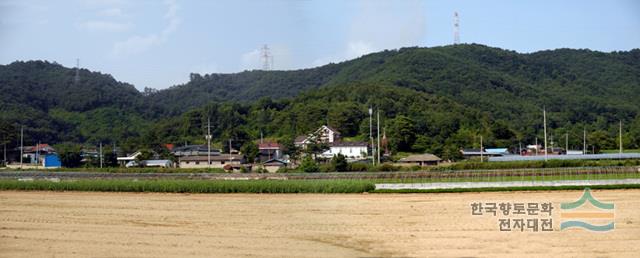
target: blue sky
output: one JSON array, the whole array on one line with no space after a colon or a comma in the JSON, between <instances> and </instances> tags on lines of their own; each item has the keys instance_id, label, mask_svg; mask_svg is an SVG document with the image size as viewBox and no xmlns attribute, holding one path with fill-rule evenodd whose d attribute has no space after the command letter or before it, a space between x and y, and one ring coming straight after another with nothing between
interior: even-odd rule
<instances>
[{"instance_id":1,"label":"blue sky","mask_svg":"<svg viewBox=\"0 0 640 258\"><path fill-rule=\"evenodd\" d=\"M436 46L452 44L453 39L453 14L456 10L460 15L460 37L462 43L478 43L523 52L562 48L586 48L603 51L629 50L640 47L640 1L594 1L584 0L554 1L548 0L526 1L423 1L411 0L393 1L373 0L369 1L325 0L252 0L173 0L161 1L139 0L77 0L63 1L35 0L0 0L0 64L7 64L17 60L50 60L69 67L75 66L76 58L80 58L81 67L111 74L118 80L134 84L139 89L146 87L163 88L187 82L191 73L227 73L261 68L260 49L263 44L269 44L274 58L274 68L280 70L307 68L354 58L370 52L412 46Z\"/></svg>"}]
</instances>

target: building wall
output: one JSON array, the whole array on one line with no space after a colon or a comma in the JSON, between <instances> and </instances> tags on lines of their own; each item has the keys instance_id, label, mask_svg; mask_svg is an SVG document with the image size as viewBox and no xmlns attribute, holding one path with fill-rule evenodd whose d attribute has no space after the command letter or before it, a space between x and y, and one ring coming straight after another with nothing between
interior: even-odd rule
<instances>
[{"instance_id":1,"label":"building wall","mask_svg":"<svg viewBox=\"0 0 640 258\"><path fill-rule=\"evenodd\" d=\"M207 161L180 161L180 168L208 168ZM230 164L235 165L239 165L242 163L239 161L236 160L232 161L211 161L211 168L224 168L225 165Z\"/></svg>"},{"instance_id":2,"label":"building wall","mask_svg":"<svg viewBox=\"0 0 640 258\"><path fill-rule=\"evenodd\" d=\"M364 158L367 154L367 147L365 146L331 146L330 149L323 153L323 156L329 157L333 157L334 155L341 154L347 157L352 157L358 159L360 158Z\"/></svg>"}]
</instances>

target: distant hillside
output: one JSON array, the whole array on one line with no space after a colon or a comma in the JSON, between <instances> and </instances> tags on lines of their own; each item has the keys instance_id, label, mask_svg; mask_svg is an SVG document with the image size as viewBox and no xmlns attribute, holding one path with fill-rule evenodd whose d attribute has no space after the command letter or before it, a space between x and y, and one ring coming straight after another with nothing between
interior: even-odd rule
<instances>
[{"instance_id":1,"label":"distant hillside","mask_svg":"<svg viewBox=\"0 0 640 258\"><path fill-rule=\"evenodd\" d=\"M184 111L211 101L253 101L265 96L276 99L292 97L302 92L332 85L345 84L355 81L397 86L453 98L461 103L480 108L488 107L498 115L513 118L510 109L530 109L545 105L552 109L571 109L580 114L580 119L592 122L596 118L587 114L594 111L621 112L626 117L638 112L638 105L628 105L640 96L640 49L627 52L604 53L595 51L563 49L524 54L478 45L457 45L452 46L429 48L405 48L395 51L386 51L370 54L354 60L310 69L291 71L251 71L234 74L193 75L189 83L164 90L148 98L150 105L157 105L161 98L165 110L171 112Z\"/></svg>"},{"instance_id":2,"label":"distant hillside","mask_svg":"<svg viewBox=\"0 0 640 258\"><path fill-rule=\"evenodd\" d=\"M210 116L214 123L216 140L241 139L236 144L259 137L261 131L268 137L286 138L305 133L319 125L328 122L355 139L367 139L367 108L371 105L382 108L385 125L396 149L404 151L430 151L442 154L448 148L471 147L479 135L483 135L488 145L515 146L520 142L531 142L541 131L541 108L547 106L551 134L557 142L566 133L570 133L570 144L579 146L583 127L588 128L590 141L599 148L615 147L616 122L622 120L625 125L625 146L640 147L640 50L608 53L586 50L561 49L524 54L480 45L457 45L431 48L407 48L370 54L354 60L308 69L289 71L248 71L232 74L191 75L191 82L144 95L128 84L119 82L108 75L81 70L80 83L73 80L76 70L41 61L17 62L0 67L1 128L27 122L31 137L48 141L106 142L115 141L143 144L169 142L178 143L202 141L203 119ZM399 126L409 126L412 137L401 139Z\"/></svg>"},{"instance_id":3,"label":"distant hillside","mask_svg":"<svg viewBox=\"0 0 640 258\"><path fill-rule=\"evenodd\" d=\"M110 137L125 136L126 133L116 133L123 130L118 124L127 123L130 119L135 118L143 100L142 94L129 84L116 81L111 75L92 72L81 68L79 81L75 81L75 69L66 68L56 63L51 63L44 61L29 61L27 62L15 62L8 65L0 65L0 118L4 124L24 124L28 131L27 139L37 141L79 141L94 140L97 132L102 130L102 136L113 135ZM98 125L104 129L88 129Z\"/></svg>"}]
</instances>

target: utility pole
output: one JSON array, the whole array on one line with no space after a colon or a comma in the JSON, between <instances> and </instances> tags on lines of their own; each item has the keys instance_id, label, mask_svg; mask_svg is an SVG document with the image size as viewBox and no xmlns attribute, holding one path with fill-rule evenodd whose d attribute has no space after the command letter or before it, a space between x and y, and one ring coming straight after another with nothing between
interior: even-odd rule
<instances>
[{"instance_id":1,"label":"utility pole","mask_svg":"<svg viewBox=\"0 0 640 258\"><path fill-rule=\"evenodd\" d=\"M567 153L569 149L568 142L568 133L566 133L565 136L565 154Z\"/></svg>"},{"instance_id":2,"label":"utility pole","mask_svg":"<svg viewBox=\"0 0 640 258\"><path fill-rule=\"evenodd\" d=\"M377 156L378 164L381 164L380 153L380 111L378 107L377 118L377 146L376 150L377 152Z\"/></svg>"},{"instance_id":3,"label":"utility pole","mask_svg":"<svg viewBox=\"0 0 640 258\"><path fill-rule=\"evenodd\" d=\"M539 152L538 137L536 137L535 140L535 147L536 145L535 150L536 150L535 155L538 156Z\"/></svg>"},{"instance_id":4,"label":"utility pole","mask_svg":"<svg viewBox=\"0 0 640 258\"><path fill-rule=\"evenodd\" d=\"M519 142L519 150L518 155L522 155L522 144L523 143Z\"/></svg>"},{"instance_id":5,"label":"utility pole","mask_svg":"<svg viewBox=\"0 0 640 258\"><path fill-rule=\"evenodd\" d=\"M232 159L232 155L231 150L232 152L232 147L231 143L232 141L233 140L229 139L229 160L231 165Z\"/></svg>"},{"instance_id":6,"label":"utility pole","mask_svg":"<svg viewBox=\"0 0 640 258\"><path fill-rule=\"evenodd\" d=\"M371 153L372 160L372 164L374 167L376 163L375 160L375 150L373 137L372 130L372 117L373 111L372 107L369 107L370 125L370 135L369 133L370 139L372 152Z\"/></svg>"},{"instance_id":7,"label":"utility pole","mask_svg":"<svg viewBox=\"0 0 640 258\"><path fill-rule=\"evenodd\" d=\"M586 141L586 127L584 127L583 130L583 155L586 155L587 150Z\"/></svg>"},{"instance_id":8,"label":"utility pole","mask_svg":"<svg viewBox=\"0 0 640 258\"><path fill-rule=\"evenodd\" d=\"M23 149L24 151L23 142L23 133L24 127L25 126L21 125L21 129L20 146L20 167L22 170L23 162Z\"/></svg>"},{"instance_id":9,"label":"utility pole","mask_svg":"<svg viewBox=\"0 0 640 258\"><path fill-rule=\"evenodd\" d=\"M548 157L547 142L547 133L546 116L546 107L543 107L543 112L544 130L544 143L545 157L545 161L548 161Z\"/></svg>"},{"instance_id":10,"label":"utility pole","mask_svg":"<svg viewBox=\"0 0 640 258\"><path fill-rule=\"evenodd\" d=\"M207 135L205 136L207 141L207 146L208 154L207 152L208 162L208 166L206 167L210 168L211 164L211 142L212 136L210 132L210 118L208 118L207 131Z\"/></svg>"},{"instance_id":11,"label":"utility pole","mask_svg":"<svg viewBox=\"0 0 640 258\"><path fill-rule=\"evenodd\" d=\"M480 154L481 162L483 162L483 137L481 134L480 139Z\"/></svg>"},{"instance_id":12,"label":"utility pole","mask_svg":"<svg viewBox=\"0 0 640 258\"><path fill-rule=\"evenodd\" d=\"M619 147L620 149L619 152L621 156L623 152L622 133L622 120L620 120L619 133Z\"/></svg>"},{"instance_id":13,"label":"utility pole","mask_svg":"<svg viewBox=\"0 0 640 258\"><path fill-rule=\"evenodd\" d=\"M40 143L38 142L36 146L35 147L35 156L34 154L35 160L36 168L37 170L38 160L39 149L38 147ZM31 160L31 163L33 163L33 160Z\"/></svg>"},{"instance_id":14,"label":"utility pole","mask_svg":"<svg viewBox=\"0 0 640 258\"><path fill-rule=\"evenodd\" d=\"M99 145L99 152L100 168L103 168L103 153L102 142L100 142Z\"/></svg>"}]
</instances>

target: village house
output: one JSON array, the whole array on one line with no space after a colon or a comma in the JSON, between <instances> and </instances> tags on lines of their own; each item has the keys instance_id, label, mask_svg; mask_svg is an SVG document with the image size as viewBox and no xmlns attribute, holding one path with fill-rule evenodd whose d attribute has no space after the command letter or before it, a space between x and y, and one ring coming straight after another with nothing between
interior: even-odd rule
<instances>
[{"instance_id":1,"label":"village house","mask_svg":"<svg viewBox=\"0 0 640 258\"><path fill-rule=\"evenodd\" d=\"M262 163L263 168L267 170L268 172L273 173L277 172L280 169L288 166L288 162L280 159L272 159Z\"/></svg>"},{"instance_id":2,"label":"village house","mask_svg":"<svg viewBox=\"0 0 640 258\"><path fill-rule=\"evenodd\" d=\"M239 169L245 162L244 156L239 154L221 154L219 155L210 155L211 163L207 165L209 157L205 155L203 156L187 156L179 158L179 168L221 168L225 169L229 167L235 169Z\"/></svg>"},{"instance_id":3,"label":"village house","mask_svg":"<svg viewBox=\"0 0 640 258\"><path fill-rule=\"evenodd\" d=\"M284 150L283 146L277 143L273 142L264 142L258 144L258 148L259 152L258 157L258 161L261 163L271 160L277 159L281 159L283 156Z\"/></svg>"},{"instance_id":4,"label":"village house","mask_svg":"<svg viewBox=\"0 0 640 258\"><path fill-rule=\"evenodd\" d=\"M133 153L123 157L117 157L117 161L120 166L129 167L135 167L140 165L142 165L137 163L138 158L142 153L141 151L137 151ZM159 154L153 151L152 152L151 160L159 160L160 156Z\"/></svg>"},{"instance_id":5,"label":"village house","mask_svg":"<svg viewBox=\"0 0 640 258\"><path fill-rule=\"evenodd\" d=\"M335 142L340 141L340 132L333 128L326 125L323 125L313 133L306 136L300 136L296 137L294 144L296 146L304 149L309 143L316 142L332 143Z\"/></svg>"},{"instance_id":6,"label":"village house","mask_svg":"<svg viewBox=\"0 0 640 258\"><path fill-rule=\"evenodd\" d=\"M27 160L32 164L37 164L42 163L42 161L47 154L51 154L55 153L55 149L49 145L47 144L38 144L34 146L27 146L23 147L23 160Z\"/></svg>"},{"instance_id":7,"label":"village house","mask_svg":"<svg viewBox=\"0 0 640 258\"><path fill-rule=\"evenodd\" d=\"M61 162L54 148L47 144L38 144L34 146L27 146L23 147L23 166L28 166L31 168L57 168L61 167Z\"/></svg>"},{"instance_id":8,"label":"village house","mask_svg":"<svg viewBox=\"0 0 640 258\"><path fill-rule=\"evenodd\" d=\"M171 152L174 156L178 157L193 156L207 156L209 151L209 149L207 145L184 145L186 146L174 147L171 151ZM216 149L211 149L210 151L212 156L215 155L220 155L220 150Z\"/></svg>"},{"instance_id":9,"label":"village house","mask_svg":"<svg viewBox=\"0 0 640 258\"><path fill-rule=\"evenodd\" d=\"M539 145L528 145L527 144L526 149L521 150L521 151L520 155L525 156L532 156L545 155L545 148L541 145L537 144ZM547 147L548 155L564 155L568 153L562 148L558 147Z\"/></svg>"},{"instance_id":10,"label":"village house","mask_svg":"<svg viewBox=\"0 0 640 258\"><path fill-rule=\"evenodd\" d=\"M435 166L439 164L442 160L442 159L433 154L425 153L426 154L411 155L407 157L403 158L398 161L399 165L404 166Z\"/></svg>"}]
</instances>

